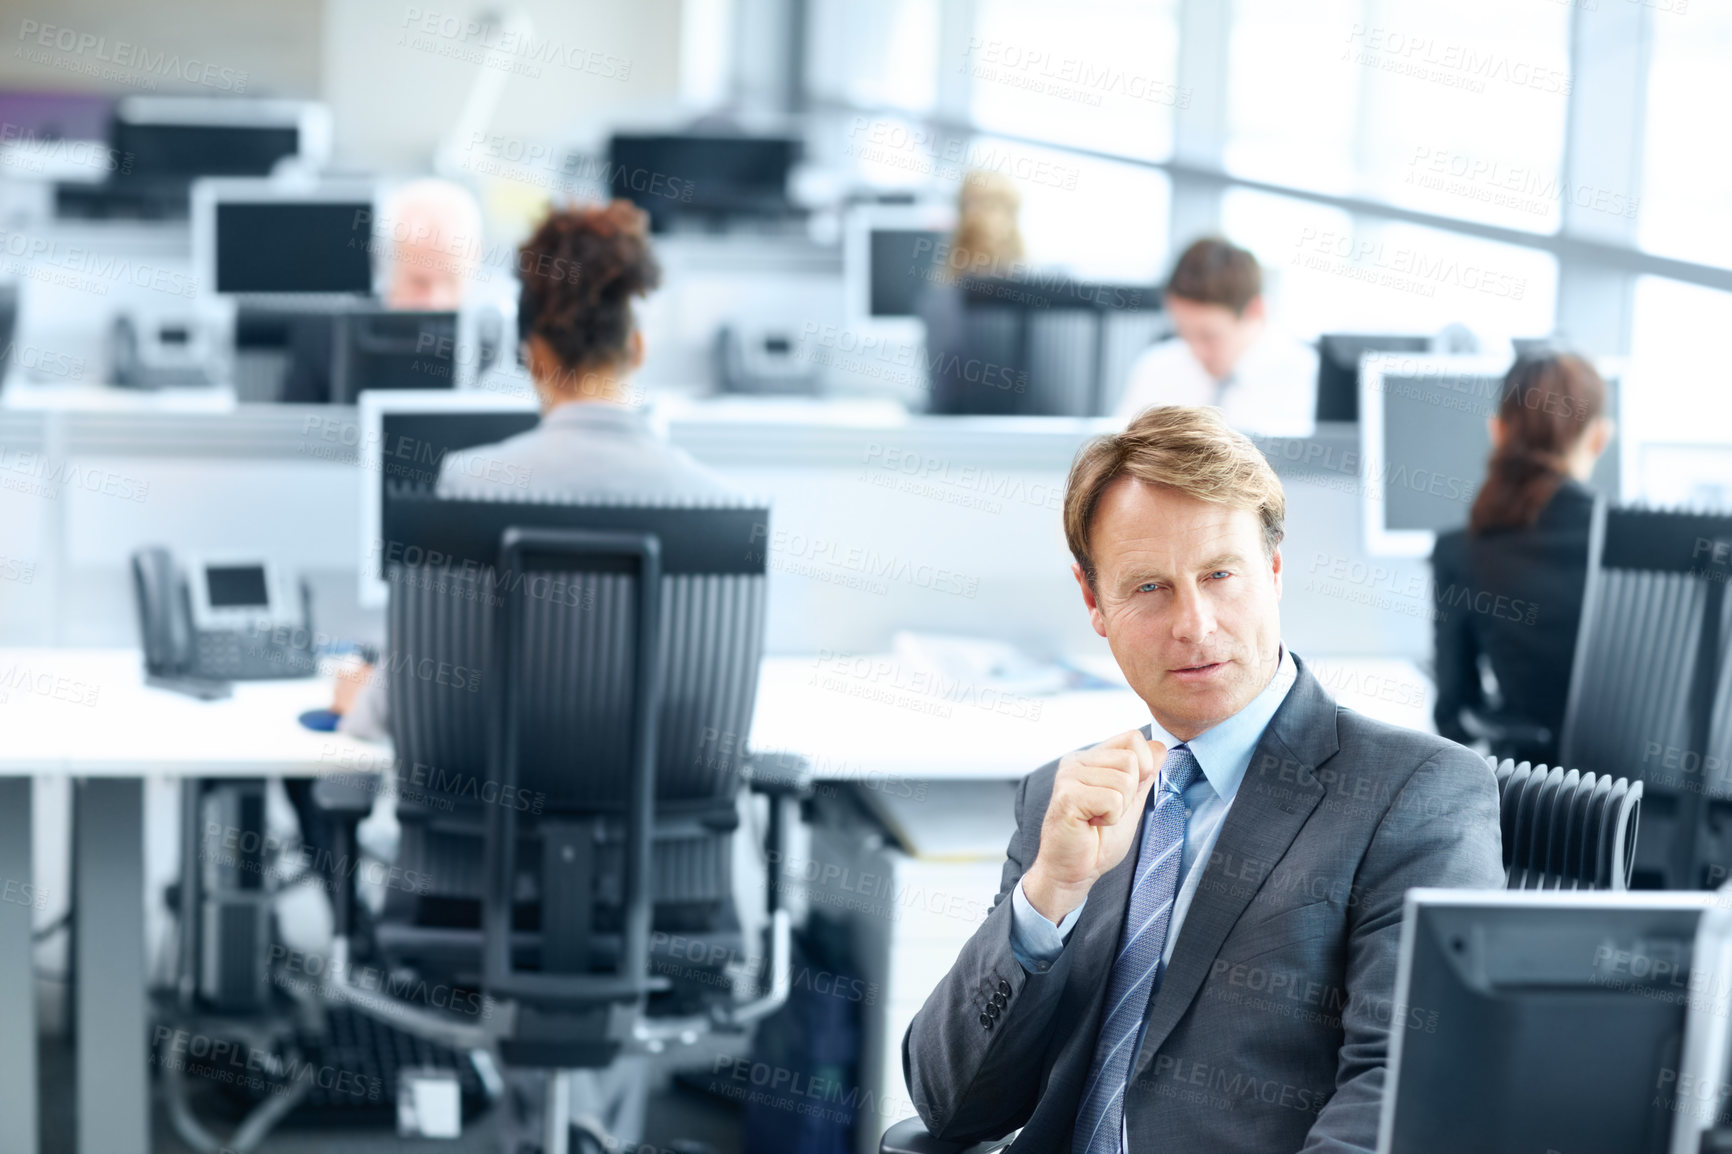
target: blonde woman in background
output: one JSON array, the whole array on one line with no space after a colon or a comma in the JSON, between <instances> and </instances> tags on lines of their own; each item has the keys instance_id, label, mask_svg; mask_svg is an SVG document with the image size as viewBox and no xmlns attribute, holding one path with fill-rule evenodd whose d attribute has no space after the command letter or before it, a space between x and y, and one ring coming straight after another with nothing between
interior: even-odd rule
<instances>
[{"instance_id":1,"label":"blonde woman in background","mask_svg":"<svg viewBox=\"0 0 1732 1154\"><path fill-rule=\"evenodd\" d=\"M1011 277L1021 273L1024 249L1018 221L1022 195L1014 182L998 173L977 170L968 174L958 192L958 220L948 246L935 255L930 284L920 299L919 312L925 326L925 355L928 368L929 407L933 412L1014 412L1017 396L1000 382L970 371L965 339L963 294L958 282L965 277Z\"/></svg>"}]
</instances>

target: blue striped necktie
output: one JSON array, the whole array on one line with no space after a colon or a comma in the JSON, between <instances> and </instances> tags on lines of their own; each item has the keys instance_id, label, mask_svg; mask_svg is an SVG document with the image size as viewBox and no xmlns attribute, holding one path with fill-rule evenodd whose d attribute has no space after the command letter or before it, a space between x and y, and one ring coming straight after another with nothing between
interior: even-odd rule
<instances>
[{"instance_id":1,"label":"blue striped necktie","mask_svg":"<svg viewBox=\"0 0 1732 1154\"><path fill-rule=\"evenodd\" d=\"M1072 1148L1078 1154L1119 1154L1127 1079L1167 936L1178 883L1187 816L1182 794L1196 779L1200 769L1189 749L1181 743L1168 753L1143 826L1134 880L1119 950L1110 975L1104 1012L1088 1080L1079 1107Z\"/></svg>"}]
</instances>

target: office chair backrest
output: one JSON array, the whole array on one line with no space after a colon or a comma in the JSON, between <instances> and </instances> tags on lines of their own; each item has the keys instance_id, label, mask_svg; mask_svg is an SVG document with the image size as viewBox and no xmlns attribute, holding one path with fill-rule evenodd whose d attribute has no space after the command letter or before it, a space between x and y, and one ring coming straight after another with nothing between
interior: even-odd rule
<instances>
[{"instance_id":1,"label":"office chair backrest","mask_svg":"<svg viewBox=\"0 0 1732 1154\"><path fill-rule=\"evenodd\" d=\"M1103 416L1108 410L1108 396L1123 384L1135 359L1168 329L1159 290L1151 286L1018 277L1014 278L963 278L958 287L963 296L963 350L931 350L935 411L1027 415Z\"/></svg>"},{"instance_id":2,"label":"office chair backrest","mask_svg":"<svg viewBox=\"0 0 1732 1154\"><path fill-rule=\"evenodd\" d=\"M1727 659L1732 631L1726 588L1732 573L1732 515L1599 506L1590 540L1588 580L1560 747L1561 762L1601 773L1630 773L1648 786L1641 854L1636 863L1635 887L1690 888L1719 885L1732 865L1732 830L1720 835L1709 816L1727 807L1732 790L1732 681Z\"/></svg>"},{"instance_id":3,"label":"office chair backrest","mask_svg":"<svg viewBox=\"0 0 1732 1154\"><path fill-rule=\"evenodd\" d=\"M624 505L617 502L442 500L423 493L391 493L383 522L390 554L387 665L393 736L403 779L414 786L417 766L449 783L484 766L488 755L486 661L500 598L520 597L529 646L518 651L515 675L521 708L522 776L517 785L549 810L606 808L624 801L624 781L580 771L583 764L616 765L630 742L630 725L622 706L629 698L637 578L621 571L502 572L494 565L502 532L509 527L649 532L662 542L659 600L660 668L656 782L659 813L732 804L754 704L764 635L766 508L753 504Z\"/></svg>"}]
</instances>

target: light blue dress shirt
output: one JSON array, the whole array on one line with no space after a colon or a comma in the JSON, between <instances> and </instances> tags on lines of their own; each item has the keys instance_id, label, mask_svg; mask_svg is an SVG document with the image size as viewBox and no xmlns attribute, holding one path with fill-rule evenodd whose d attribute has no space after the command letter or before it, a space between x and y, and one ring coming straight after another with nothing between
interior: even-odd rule
<instances>
[{"instance_id":1,"label":"light blue dress shirt","mask_svg":"<svg viewBox=\"0 0 1732 1154\"><path fill-rule=\"evenodd\" d=\"M1296 680L1297 668L1283 645L1277 669L1269 684L1238 713L1187 742L1202 773L1183 795L1187 818L1185 843L1181 851L1181 879L1153 989L1158 989L1215 843L1262 735ZM1071 911L1056 925L1036 911L1025 895L1020 879L1012 895L1011 949L1019 962L1030 973L1045 973L1058 958L1088 899ZM1182 743L1151 718L1151 738L1170 749ZM1147 1023L1146 1013L1136 1042L1139 1052ZM1121 1149L1129 1149L1128 1133L1121 1136Z\"/></svg>"}]
</instances>

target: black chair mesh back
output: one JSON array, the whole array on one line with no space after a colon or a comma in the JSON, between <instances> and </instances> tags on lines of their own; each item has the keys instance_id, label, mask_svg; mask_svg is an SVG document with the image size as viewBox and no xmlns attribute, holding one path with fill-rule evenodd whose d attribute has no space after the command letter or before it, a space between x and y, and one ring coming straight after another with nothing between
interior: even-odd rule
<instances>
[{"instance_id":1,"label":"black chair mesh back","mask_svg":"<svg viewBox=\"0 0 1732 1154\"><path fill-rule=\"evenodd\" d=\"M624 814L635 654L633 622L638 579L622 572L534 571L513 575L478 565L396 565L390 567L385 673L397 767L398 814L402 829L396 865L420 888L387 891L380 946L410 964L443 957L455 969L478 951L478 906L484 891L482 832L487 805L510 805L520 813L518 904L535 908L536 821L545 815ZM661 577L661 671L656 780L657 814L650 869L656 928L682 932L730 932L732 917L731 836L762 655L767 590L763 571L703 572L701 561ZM504 597L520 598L525 609L516 650L520 754L514 791L488 780L490 694L486 672L497 608ZM623 869L617 845L598 846L596 896L605 904ZM579 505L565 513L576 526L598 518ZM594 956L604 961L610 945L598 939Z\"/></svg>"},{"instance_id":2,"label":"black chair mesh back","mask_svg":"<svg viewBox=\"0 0 1732 1154\"><path fill-rule=\"evenodd\" d=\"M1560 760L1584 771L1627 775L1647 785L1632 888L1703 888L1723 884L1732 865L1732 673L1732 608L1726 595L1732 571L1732 515L1639 508L1598 509L1583 613L1560 746Z\"/></svg>"}]
</instances>

